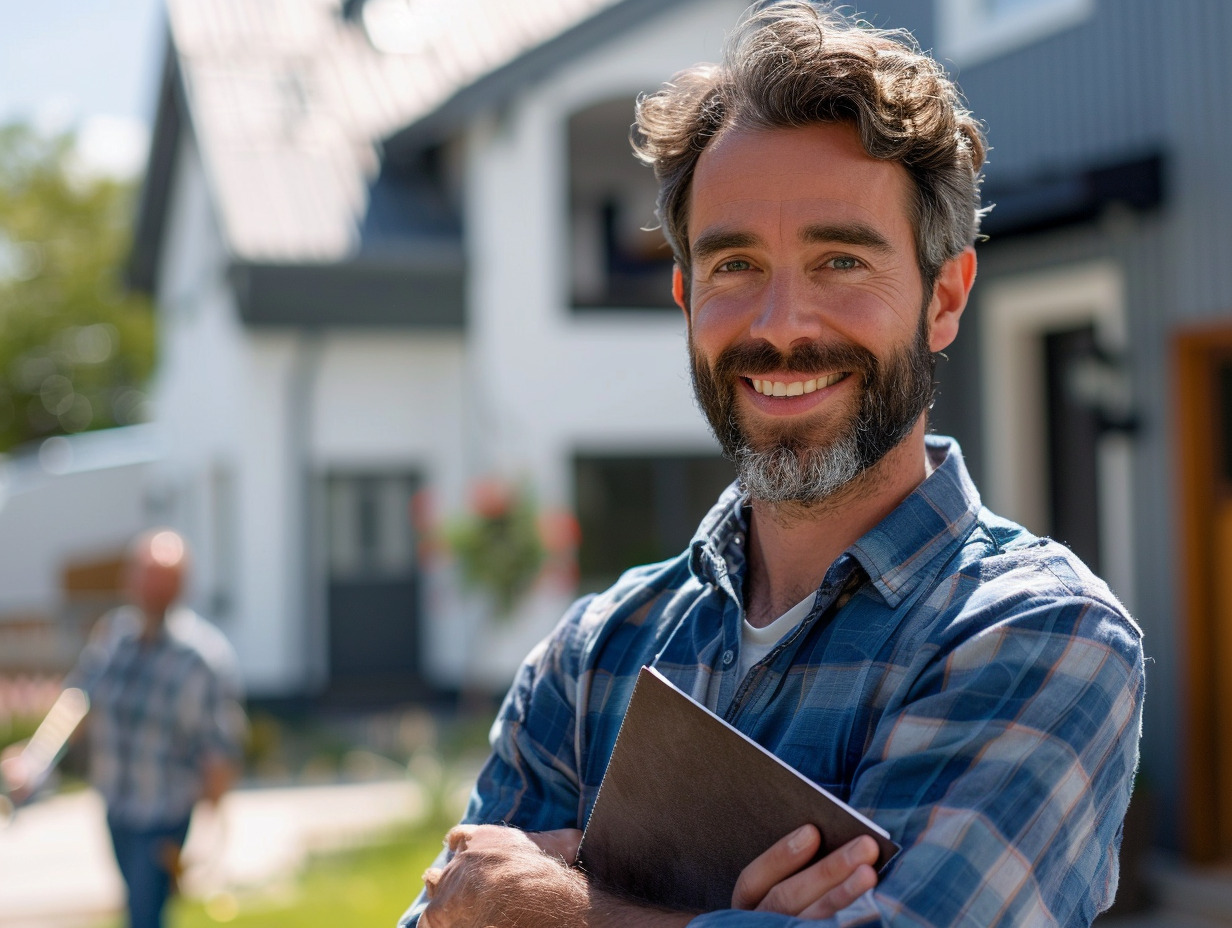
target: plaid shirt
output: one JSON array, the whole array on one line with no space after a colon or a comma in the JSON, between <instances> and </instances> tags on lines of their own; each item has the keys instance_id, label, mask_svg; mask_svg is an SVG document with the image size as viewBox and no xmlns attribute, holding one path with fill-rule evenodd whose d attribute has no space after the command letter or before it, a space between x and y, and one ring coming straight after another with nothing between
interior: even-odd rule
<instances>
[{"instance_id":1,"label":"plaid shirt","mask_svg":"<svg viewBox=\"0 0 1232 928\"><path fill-rule=\"evenodd\" d=\"M936 470L900 506L831 565L808 617L741 680L737 679L746 519L739 489L729 488L705 520L687 552L675 560L632 570L607 592L578 602L522 666L492 730L493 755L479 777L464 822L505 822L530 831L583 826L596 797L638 670L648 663L703 703L716 675L719 713L748 736L886 828L904 849L882 874L879 885L832 919L807 925L1087 925L1114 898L1120 833L1137 759L1144 678L1140 631L1102 581L1062 545L1035 536L983 508L954 442L930 436L928 444ZM695 918L694 928L781 928L806 922L777 915L722 910ZM422 896L404 918L412 923L423 906Z\"/></svg>"},{"instance_id":2,"label":"plaid shirt","mask_svg":"<svg viewBox=\"0 0 1232 928\"><path fill-rule=\"evenodd\" d=\"M187 608L172 609L152 642L140 641L141 619L135 608L125 607L107 614L65 684L82 687L90 697L89 734L91 779L105 800L109 816L131 827L143 828L177 823L187 819L201 794L203 762L210 755L239 761L244 724L239 673L234 653L221 632Z\"/></svg>"}]
</instances>

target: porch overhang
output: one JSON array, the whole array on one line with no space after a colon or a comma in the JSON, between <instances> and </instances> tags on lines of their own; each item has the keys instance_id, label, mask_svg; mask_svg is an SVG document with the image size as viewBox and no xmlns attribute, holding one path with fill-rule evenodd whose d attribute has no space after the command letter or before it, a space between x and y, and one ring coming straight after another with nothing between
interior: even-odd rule
<instances>
[{"instance_id":1,"label":"porch overhang","mask_svg":"<svg viewBox=\"0 0 1232 928\"><path fill-rule=\"evenodd\" d=\"M1159 207L1166 201L1166 155L1157 150L1091 166L1085 166L990 184L984 195L985 201L996 205L981 223L981 231L994 242L1029 234L1048 231L1096 219L1107 209L1117 204L1134 212L1145 212Z\"/></svg>"},{"instance_id":2,"label":"porch overhang","mask_svg":"<svg viewBox=\"0 0 1232 928\"><path fill-rule=\"evenodd\" d=\"M460 245L419 249L413 258L404 255L357 256L340 262L287 264L239 261L231 264L228 274L243 322L251 326L310 328L389 328L460 331L465 325L464 264Z\"/></svg>"}]
</instances>

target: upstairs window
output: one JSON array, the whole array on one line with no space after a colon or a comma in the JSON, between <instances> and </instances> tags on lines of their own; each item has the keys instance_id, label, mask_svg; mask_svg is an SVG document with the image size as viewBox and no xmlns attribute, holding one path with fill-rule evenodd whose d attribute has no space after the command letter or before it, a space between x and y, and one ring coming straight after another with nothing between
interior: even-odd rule
<instances>
[{"instance_id":1,"label":"upstairs window","mask_svg":"<svg viewBox=\"0 0 1232 928\"><path fill-rule=\"evenodd\" d=\"M646 230L655 223L654 208L658 188L652 170L635 159L628 140L634 112L631 96L594 105L571 116L568 127L571 299L576 310L675 309L670 293L672 255L659 229Z\"/></svg>"},{"instance_id":2,"label":"upstairs window","mask_svg":"<svg viewBox=\"0 0 1232 928\"><path fill-rule=\"evenodd\" d=\"M1003 54L1079 24L1094 14L1096 0L940 0L937 6L938 53L941 60L952 62L960 67L972 65Z\"/></svg>"}]
</instances>

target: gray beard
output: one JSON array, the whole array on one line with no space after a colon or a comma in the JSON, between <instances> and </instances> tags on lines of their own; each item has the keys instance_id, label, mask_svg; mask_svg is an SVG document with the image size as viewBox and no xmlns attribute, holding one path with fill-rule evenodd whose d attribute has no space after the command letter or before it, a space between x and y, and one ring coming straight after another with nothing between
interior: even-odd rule
<instances>
[{"instance_id":1,"label":"gray beard","mask_svg":"<svg viewBox=\"0 0 1232 928\"><path fill-rule=\"evenodd\" d=\"M736 450L734 460L740 482L752 498L771 503L813 503L832 497L858 477L864 469L854 433L846 432L828 446L804 453L782 446L760 451L754 450L746 444Z\"/></svg>"},{"instance_id":2,"label":"gray beard","mask_svg":"<svg viewBox=\"0 0 1232 928\"><path fill-rule=\"evenodd\" d=\"M753 499L773 503L790 503L812 506L834 498L868 472L906 438L932 401L934 360L929 350L926 317L922 314L913 340L882 361L863 348L852 345L806 346L785 357L767 343L729 348L719 355L712 367L691 347L693 380L698 403L710 422L726 457L735 464L741 483ZM758 447L737 419L735 397L737 372L747 377L776 370L803 372L846 369L864 380L855 412L826 439L811 437L807 429L791 430Z\"/></svg>"}]
</instances>

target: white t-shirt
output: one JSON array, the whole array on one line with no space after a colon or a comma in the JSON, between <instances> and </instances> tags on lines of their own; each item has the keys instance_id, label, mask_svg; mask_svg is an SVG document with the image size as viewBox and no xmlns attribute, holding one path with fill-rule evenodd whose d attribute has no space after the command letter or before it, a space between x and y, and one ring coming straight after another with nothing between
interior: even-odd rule
<instances>
[{"instance_id":1,"label":"white t-shirt","mask_svg":"<svg viewBox=\"0 0 1232 928\"><path fill-rule=\"evenodd\" d=\"M743 680L751 668L765 657L785 637L806 618L814 603L816 596L815 591L765 627L753 627L747 620L742 620L742 628L739 661L739 679Z\"/></svg>"}]
</instances>

